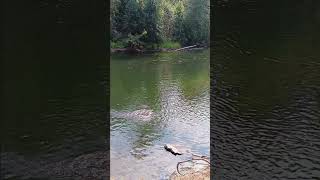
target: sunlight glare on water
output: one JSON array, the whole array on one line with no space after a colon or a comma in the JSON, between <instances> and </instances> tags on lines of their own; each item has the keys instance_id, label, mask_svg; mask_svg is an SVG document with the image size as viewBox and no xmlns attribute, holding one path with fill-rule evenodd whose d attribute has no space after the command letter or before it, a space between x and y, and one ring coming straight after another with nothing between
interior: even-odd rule
<instances>
[{"instance_id":1,"label":"sunlight glare on water","mask_svg":"<svg viewBox=\"0 0 320 180\"><path fill-rule=\"evenodd\" d=\"M210 133L209 118L209 50L189 52L177 53L164 53L149 55L137 56L115 55L111 57L111 111L115 113L115 117L111 117L111 177L122 177L126 179L138 179L138 177L142 177L146 179L165 179L175 170L177 162L191 157L191 153L201 154L209 156ZM142 107L152 109L154 116L150 121L142 121L138 119L120 118L117 115L134 111ZM181 145L187 153L181 156L175 156L165 150L163 146L167 143Z\"/></svg>"}]
</instances>

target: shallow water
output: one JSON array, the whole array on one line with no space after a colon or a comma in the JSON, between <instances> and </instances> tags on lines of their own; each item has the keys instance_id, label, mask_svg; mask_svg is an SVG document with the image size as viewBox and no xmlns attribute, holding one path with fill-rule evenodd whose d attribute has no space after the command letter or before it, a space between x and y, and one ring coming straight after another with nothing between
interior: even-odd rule
<instances>
[{"instance_id":1,"label":"shallow water","mask_svg":"<svg viewBox=\"0 0 320 180\"><path fill-rule=\"evenodd\" d=\"M297 1L272 2L244 1L240 3L227 3L223 6L215 8L215 33L212 66L213 64L211 80L212 94L211 114L213 119L211 124L212 140L213 179L235 179L319 179L320 175L320 65L319 3L315 1Z\"/></svg>"},{"instance_id":2,"label":"shallow water","mask_svg":"<svg viewBox=\"0 0 320 180\"><path fill-rule=\"evenodd\" d=\"M111 157L111 176L116 178L125 177L125 179L137 179L141 177L148 179L164 179L174 172L176 167L177 162L190 158L192 153L205 155L209 156L209 145L210 141L209 126L210 121L209 108L209 86L210 82L209 75L209 50L203 50L191 52L163 53L148 55L131 56L125 55L116 55L112 56L110 65L111 77L111 111L116 112L131 112L140 109L151 109L155 115L151 120L145 121L137 119L111 117L111 135L110 139ZM175 156L165 150L163 146L167 143L174 144L178 144L191 152L180 156Z\"/></svg>"}]
</instances>

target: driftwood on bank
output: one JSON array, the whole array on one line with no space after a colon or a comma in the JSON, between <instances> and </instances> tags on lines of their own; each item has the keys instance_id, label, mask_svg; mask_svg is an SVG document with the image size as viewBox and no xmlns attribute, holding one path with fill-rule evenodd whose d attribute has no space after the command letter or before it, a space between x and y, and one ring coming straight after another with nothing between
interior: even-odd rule
<instances>
[{"instance_id":1,"label":"driftwood on bank","mask_svg":"<svg viewBox=\"0 0 320 180\"><path fill-rule=\"evenodd\" d=\"M177 49L174 51L179 51L188 49L193 48L199 45L191 45L193 46L189 46Z\"/></svg>"},{"instance_id":2,"label":"driftwood on bank","mask_svg":"<svg viewBox=\"0 0 320 180\"><path fill-rule=\"evenodd\" d=\"M142 53L143 51L139 49L135 48L113 48L112 47L111 52L115 53L118 52L136 53Z\"/></svg>"},{"instance_id":3,"label":"driftwood on bank","mask_svg":"<svg viewBox=\"0 0 320 180\"><path fill-rule=\"evenodd\" d=\"M205 47L200 47L197 45L191 45L193 46L182 47L184 48L173 49L165 48L150 50L143 50L135 48L112 48L111 51L113 53L122 53L120 52L127 53L147 53L164 52L170 52L186 50L197 50L202 49Z\"/></svg>"}]
</instances>

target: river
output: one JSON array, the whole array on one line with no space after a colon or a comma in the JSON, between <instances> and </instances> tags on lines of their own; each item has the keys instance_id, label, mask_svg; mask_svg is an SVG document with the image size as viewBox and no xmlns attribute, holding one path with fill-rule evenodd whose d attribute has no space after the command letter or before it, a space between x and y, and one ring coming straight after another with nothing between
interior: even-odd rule
<instances>
[{"instance_id":1,"label":"river","mask_svg":"<svg viewBox=\"0 0 320 180\"><path fill-rule=\"evenodd\" d=\"M320 65L319 3L315 1L283 1L279 2L271 1L244 1L236 3L228 3L214 9L215 34L212 51L211 72L212 102L211 107L212 123L211 121L212 142L211 146L213 169L213 178L226 180L233 179L319 179L320 175Z\"/></svg>"},{"instance_id":2,"label":"river","mask_svg":"<svg viewBox=\"0 0 320 180\"><path fill-rule=\"evenodd\" d=\"M111 111L120 112L130 112L138 109L145 108L151 109L157 116L151 120L147 121L140 121L114 117L111 117L111 123L110 127L111 131L110 143L111 167L111 177L117 178L136 179L143 177L145 179L165 179L176 170L176 164L180 161L185 160L190 158L192 153L209 156L210 138L210 112L209 92L210 88L209 67L209 50L201 50L199 51L162 53L142 55L113 55L111 58L110 68L111 86ZM175 156L165 150L164 147L165 143L178 144L191 152L180 156Z\"/></svg>"},{"instance_id":3,"label":"river","mask_svg":"<svg viewBox=\"0 0 320 180\"><path fill-rule=\"evenodd\" d=\"M5 67L4 97L5 107L3 123L1 127L5 130L2 134L1 139L1 179L86 179L90 178L106 180L109 154L106 130L107 114L107 88L106 83L107 77L105 61L93 60L88 63L87 57L72 58L74 54L69 56L64 54L63 58L58 59L54 53L49 57L44 51L45 59L39 58L33 59L29 57L23 61L13 59L7 62Z\"/></svg>"}]
</instances>

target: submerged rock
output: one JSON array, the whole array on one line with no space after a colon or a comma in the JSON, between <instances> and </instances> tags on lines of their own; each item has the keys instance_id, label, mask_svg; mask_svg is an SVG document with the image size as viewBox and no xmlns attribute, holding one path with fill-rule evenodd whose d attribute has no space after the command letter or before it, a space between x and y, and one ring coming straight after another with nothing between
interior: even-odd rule
<instances>
[{"instance_id":1,"label":"submerged rock","mask_svg":"<svg viewBox=\"0 0 320 180\"><path fill-rule=\"evenodd\" d=\"M154 112L150 109L140 109L138 110L126 112L111 112L111 117L116 118L120 118L136 120L141 121L148 121L152 119L154 115Z\"/></svg>"},{"instance_id":2,"label":"submerged rock","mask_svg":"<svg viewBox=\"0 0 320 180\"><path fill-rule=\"evenodd\" d=\"M175 155L182 155L183 153L177 149L174 145L170 144L166 144L164 147L165 149Z\"/></svg>"}]
</instances>

